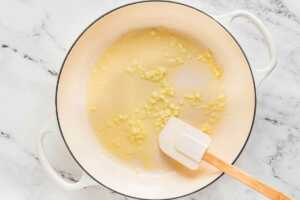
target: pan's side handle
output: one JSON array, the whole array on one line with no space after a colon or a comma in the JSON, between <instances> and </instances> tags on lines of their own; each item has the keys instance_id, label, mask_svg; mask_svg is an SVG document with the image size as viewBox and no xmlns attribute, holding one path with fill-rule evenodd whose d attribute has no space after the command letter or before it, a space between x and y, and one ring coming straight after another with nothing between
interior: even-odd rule
<instances>
[{"instance_id":1,"label":"pan's side handle","mask_svg":"<svg viewBox=\"0 0 300 200\"><path fill-rule=\"evenodd\" d=\"M252 14L247 11L241 10L237 10L230 13L223 15L216 16L216 19L223 25L227 28L229 28L233 20L237 18L245 18L252 22L264 37L267 44L269 55L269 59L267 64L263 67L253 67L252 69L256 83L259 86L262 81L273 71L276 65L276 59L277 55L274 41L268 29L267 28L259 18Z\"/></svg>"},{"instance_id":2,"label":"pan's side handle","mask_svg":"<svg viewBox=\"0 0 300 200\"><path fill-rule=\"evenodd\" d=\"M52 167L47 158L44 149L44 139L45 139L47 135L51 133L51 131L42 131L38 140L37 145L38 155L40 162L48 176L53 179L56 183L62 187L67 190L77 190L90 186L92 186L99 185L94 181L87 175L83 173L79 181L75 183L68 182L59 175L53 167Z\"/></svg>"}]
</instances>

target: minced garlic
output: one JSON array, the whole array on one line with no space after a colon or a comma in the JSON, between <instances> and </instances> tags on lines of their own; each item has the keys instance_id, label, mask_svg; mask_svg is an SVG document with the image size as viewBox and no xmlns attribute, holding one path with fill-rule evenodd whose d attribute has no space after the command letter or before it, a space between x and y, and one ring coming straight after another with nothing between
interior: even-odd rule
<instances>
[{"instance_id":1,"label":"minced garlic","mask_svg":"<svg viewBox=\"0 0 300 200\"><path fill-rule=\"evenodd\" d=\"M198 93L193 93L195 94L185 95L184 98L185 100L192 105L195 106L199 105L202 101L202 96Z\"/></svg>"},{"instance_id":2,"label":"minced garlic","mask_svg":"<svg viewBox=\"0 0 300 200\"><path fill-rule=\"evenodd\" d=\"M226 98L223 94L211 96L206 95L210 92L197 87L181 90L171 80L173 74L189 65L190 61L196 62L199 67L205 66L209 68L207 73L208 77L212 74L221 87L223 82L223 71L214 58L212 51L203 49L193 40L164 28L151 28L149 29L137 30L124 35L106 50L93 71L89 87L88 105L89 117L101 144L113 155L131 164L146 168L151 168L167 162L159 153L158 138L159 133L171 117L181 118L187 122L191 122L205 133L213 134L221 120L226 107ZM199 78L206 75L198 72Z\"/></svg>"},{"instance_id":3,"label":"minced garlic","mask_svg":"<svg viewBox=\"0 0 300 200\"><path fill-rule=\"evenodd\" d=\"M221 68L216 62L212 52L210 51L212 50L207 50L207 51L198 55L197 59L208 64L208 65L213 73L214 77L218 79L221 79L223 75L223 70Z\"/></svg>"}]
</instances>

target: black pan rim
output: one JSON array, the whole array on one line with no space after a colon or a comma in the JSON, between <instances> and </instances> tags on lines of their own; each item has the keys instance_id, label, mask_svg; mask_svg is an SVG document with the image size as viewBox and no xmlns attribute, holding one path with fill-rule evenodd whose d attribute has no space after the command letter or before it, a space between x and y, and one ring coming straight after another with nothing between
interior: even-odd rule
<instances>
[{"instance_id":1,"label":"black pan rim","mask_svg":"<svg viewBox=\"0 0 300 200\"><path fill-rule=\"evenodd\" d=\"M254 111L250 129L247 137L242 148L235 158L232 164L234 164L240 156L245 148L251 135L255 119L256 113L257 101L256 86L253 74L250 63L244 51L239 43L235 37L231 33L229 30L213 17L205 12L197 8L187 4L170 0L144 0L142 1L132 2L117 7L103 14L97 18L82 31L77 37L69 49L64 59L59 72L58 77L56 84L55 99L55 108L56 118L58 125L59 131L64 142L69 152L75 161L84 172L91 178L100 185L116 193L130 198L142 200L168 200L175 199L188 196L196 193L206 188L221 178L225 174L223 173L221 174L213 180L207 185L187 194L179 196L167 198L155 199L141 198L132 196L116 191L109 187L99 181L88 172L80 163L76 158L72 152L63 134L59 119L58 112L58 91L60 79L65 63L70 53L77 42L86 31L98 21L107 15L119 9L136 4L152 2L162 2L176 4L184 6L190 8L203 14L207 16L213 20L223 28L231 37L240 49L243 55L246 60L252 79L253 86L254 92Z\"/></svg>"}]
</instances>

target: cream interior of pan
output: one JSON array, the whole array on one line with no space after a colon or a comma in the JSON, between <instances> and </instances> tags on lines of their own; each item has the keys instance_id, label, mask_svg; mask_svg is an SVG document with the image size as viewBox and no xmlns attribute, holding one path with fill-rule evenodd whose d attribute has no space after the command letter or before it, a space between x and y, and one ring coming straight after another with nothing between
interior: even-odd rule
<instances>
[{"instance_id":1,"label":"cream interior of pan","mask_svg":"<svg viewBox=\"0 0 300 200\"><path fill-rule=\"evenodd\" d=\"M223 113L226 109L226 96L223 90L223 69L214 58L213 52L198 41L162 27L153 27L137 30L133 30L123 35L101 54L97 63L93 68L88 87L88 109L90 121L101 144L114 156L133 167L134 170L144 169L161 171L166 170L183 170L160 151L158 141L159 134L169 118L178 117L200 129L208 134L213 134L222 120Z\"/></svg>"},{"instance_id":2,"label":"cream interior of pan","mask_svg":"<svg viewBox=\"0 0 300 200\"><path fill-rule=\"evenodd\" d=\"M232 162L240 152L246 142L253 120L255 108L255 92L251 72L246 59L238 44L226 30L207 15L186 6L168 2L143 2L120 8L106 15L91 25L77 41L68 55L59 78L59 82L57 94L57 108L58 118L62 134L68 147L76 160L89 175L102 184L118 192L131 196L150 199L159 199L177 197L193 192L207 185L217 178L221 173L217 170L203 163L197 174L183 174L178 170L170 168L164 171L154 170L142 170L138 172L108 151L106 147L99 142L98 134L91 122L88 109L88 90L92 72L97 64L100 56L120 38L131 31L152 27L164 27L173 32L181 34L186 38L192 38L201 51L209 49L213 52L214 58L222 69L223 75L221 81L226 100L225 111L221 114L222 119L217 124L211 134L213 140L209 150L227 161ZM175 65L173 70L168 71L168 77L177 77L181 85L191 85L191 79L185 76L175 75L177 69ZM116 98L122 98L121 94L127 98L126 87L130 82L126 83L120 82L119 87L115 86ZM218 96L219 91L210 98L205 96L206 92L200 87L196 92L202 95L203 105ZM146 80L151 91L162 89ZM142 79L137 73L128 74L128 82L133 78ZM152 94L145 91L145 98L142 102L146 102ZM193 91L184 90L182 95L194 95ZM203 79L199 75L199 79L192 77L200 86ZM190 76L198 76L199 72L191 74L189 69L186 73ZM202 123L195 121L193 125L201 128ZM190 63L184 62L189 66L193 66L193 58ZM205 71L204 73L212 75L211 71ZM204 69L210 69L206 64ZM121 66L125 69L131 66ZM174 88L176 83L171 83ZM201 62L197 60L197 65ZM139 94L144 92L139 90Z\"/></svg>"}]
</instances>

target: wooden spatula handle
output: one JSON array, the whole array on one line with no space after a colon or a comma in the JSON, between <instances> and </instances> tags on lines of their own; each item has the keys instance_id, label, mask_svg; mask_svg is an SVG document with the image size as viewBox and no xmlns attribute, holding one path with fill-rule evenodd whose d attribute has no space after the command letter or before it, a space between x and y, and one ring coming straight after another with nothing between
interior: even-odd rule
<instances>
[{"instance_id":1,"label":"wooden spatula handle","mask_svg":"<svg viewBox=\"0 0 300 200\"><path fill-rule=\"evenodd\" d=\"M293 199L289 197L273 188L269 186L257 179L251 176L239 169L230 164L229 164L212 154L208 152L206 152L203 157L203 160L207 162L215 167L220 170L224 172L228 175L234 178L247 185L253 189L259 192L270 199L275 200L291 200Z\"/></svg>"}]
</instances>

